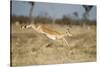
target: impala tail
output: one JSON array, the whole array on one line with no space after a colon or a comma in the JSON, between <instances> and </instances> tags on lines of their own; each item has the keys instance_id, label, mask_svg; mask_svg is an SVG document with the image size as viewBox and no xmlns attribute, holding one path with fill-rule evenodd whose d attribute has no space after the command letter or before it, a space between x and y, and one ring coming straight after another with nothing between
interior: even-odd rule
<instances>
[{"instance_id":1,"label":"impala tail","mask_svg":"<svg viewBox=\"0 0 100 67\"><path fill-rule=\"evenodd\" d=\"M33 28L34 27L35 28L33 24L28 24L30 25L25 25L20 28L22 29Z\"/></svg>"}]
</instances>

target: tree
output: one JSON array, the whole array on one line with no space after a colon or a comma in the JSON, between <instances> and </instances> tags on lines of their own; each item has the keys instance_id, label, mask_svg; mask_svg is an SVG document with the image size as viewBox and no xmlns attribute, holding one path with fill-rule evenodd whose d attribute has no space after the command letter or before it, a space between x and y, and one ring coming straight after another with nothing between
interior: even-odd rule
<instances>
[{"instance_id":1,"label":"tree","mask_svg":"<svg viewBox=\"0 0 100 67\"><path fill-rule=\"evenodd\" d=\"M78 17L78 15L79 17L78 12L75 12L73 13L75 17Z\"/></svg>"},{"instance_id":2,"label":"tree","mask_svg":"<svg viewBox=\"0 0 100 67\"><path fill-rule=\"evenodd\" d=\"M70 20L71 21L70 17L69 17L65 15L63 15L62 20L63 24L71 25L69 24L71 24Z\"/></svg>"},{"instance_id":3,"label":"tree","mask_svg":"<svg viewBox=\"0 0 100 67\"><path fill-rule=\"evenodd\" d=\"M74 20L78 20L79 19L79 15L78 12L74 11L76 12L73 12L74 18Z\"/></svg>"},{"instance_id":4,"label":"tree","mask_svg":"<svg viewBox=\"0 0 100 67\"><path fill-rule=\"evenodd\" d=\"M35 3L36 2L28 2L31 6L29 13L30 20L32 20L32 14Z\"/></svg>"},{"instance_id":5,"label":"tree","mask_svg":"<svg viewBox=\"0 0 100 67\"><path fill-rule=\"evenodd\" d=\"M84 20L88 20L89 13L91 10L93 6L91 5L83 5L81 6L85 9L85 13L83 14Z\"/></svg>"}]
</instances>

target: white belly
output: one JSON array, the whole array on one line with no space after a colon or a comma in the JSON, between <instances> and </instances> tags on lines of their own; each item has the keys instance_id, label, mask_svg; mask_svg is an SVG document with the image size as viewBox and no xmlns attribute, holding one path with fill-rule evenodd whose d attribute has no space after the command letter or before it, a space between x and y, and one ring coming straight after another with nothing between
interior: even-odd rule
<instances>
[{"instance_id":1,"label":"white belly","mask_svg":"<svg viewBox=\"0 0 100 67\"><path fill-rule=\"evenodd\" d=\"M48 33L46 36L51 39L54 40L56 40L56 36L52 35L48 35Z\"/></svg>"}]
</instances>

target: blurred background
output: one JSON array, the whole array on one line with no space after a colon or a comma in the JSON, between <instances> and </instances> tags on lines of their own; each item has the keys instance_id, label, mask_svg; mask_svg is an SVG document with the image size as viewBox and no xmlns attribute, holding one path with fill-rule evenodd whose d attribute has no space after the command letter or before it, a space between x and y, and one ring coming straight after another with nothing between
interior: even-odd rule
<instances>
[{"instance_id":1,"label":"blurred background","mask_svg":"<svg viewBox=\"0 0 100 67\"><path fill-rule=\"evenodd\" d=\"M43 23L54 23L69 24L82 24L82 22L89 24L96 24L96 7L95 5L91 5L85 6L86 5L81 5L67 4L68 5L64 4L60 4L50 3L36 2L20 1L11 1L11 11L12 9L11 14L13 24L15 21L19 21L21 23L30 23L27 21L30 21L30 17L32 21L33 19L35 23L39 23L41 21ZM86 22L87 21L89 22Z\"/></svg>"}]
</instances>

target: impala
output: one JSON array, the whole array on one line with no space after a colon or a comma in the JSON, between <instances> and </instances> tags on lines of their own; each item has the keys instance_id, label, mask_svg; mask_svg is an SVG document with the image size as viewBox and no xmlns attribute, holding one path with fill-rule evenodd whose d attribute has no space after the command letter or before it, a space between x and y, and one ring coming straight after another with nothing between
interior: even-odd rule
<instances>
[{"instance_id":1,"label":"impala","mask_svg":"<svg viewBox=\"0 0 100 67\"><path fill-rule=\"evenodd\" d=\"M28 24L30 25L26 25L22 27L23 29L26 28L31 28L35 30L35 31L39 33L44 34L50 39L55 40L62 39L64 41L66 41L65 42L68 46L69 48L69 45L66 39L65 38L65 36L72 36L72 35L69 30L68 28L66 32L67 33L62 33L52 29L53 28L50 28L42 24L37 26L34 24Z\"/></svg>"}]
</instances>

